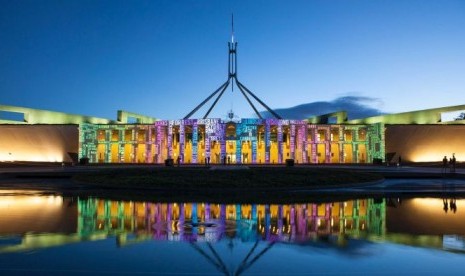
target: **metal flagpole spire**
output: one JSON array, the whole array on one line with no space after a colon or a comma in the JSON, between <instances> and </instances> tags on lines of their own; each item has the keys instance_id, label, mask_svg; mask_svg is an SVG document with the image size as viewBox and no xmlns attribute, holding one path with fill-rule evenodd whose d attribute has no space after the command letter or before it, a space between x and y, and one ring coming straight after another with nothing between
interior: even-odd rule
<instances>
[{"instance_id":1,"label":"metal flagpole spire","mask_svg":"<svg viewBox=\"0 0 465 276\"><path fill-rule=\"evenodd\" d=\"M201 107L217 94L219 94L214 101L203 118L206 118L219 100L222 96L227 87L231 84L232 92L234 87L234 81L237 86L249 104L255 112L259 118L263 118L253 103L247 95L247 94L257 101L263 107L278 120L283 118L270 108L238 80L237 75L237 45L238 43L234 41L234 18L232 13L231 20L231 42L228 42L228 48L229 52L228 59L228 80L224 83L190 112L183 119L187 119L200 109Z\"/></svg>"},{"instance_id":2,"label":"metal flagpole spire","mask_svg":"<svg viewBox=\"0 0 465 276\"><path fill-rule=\"evenodd\" d=\"M232 78L236 79L236 65L237 59L236 55L237 41L235 44L234 39L234 19L233 14L232 12L231 21L231 43L228 43L229 53L229 77ZM233 93L234 89L234 81L232 81L231 84L231 90Z\"/></svg>"},{"instance_id":3,"label":"metal flagpole spire","mask_svg":"<svg viewBox=\"0 0 465 276\"><path fill-rule=\"evenodd\" d=\"M234 43L234 23L233 12L232 14L232 22L231 20L232 24L232 32L231 35L232 33L231 38L231 42Z\"/></svg>"}]
</instances>

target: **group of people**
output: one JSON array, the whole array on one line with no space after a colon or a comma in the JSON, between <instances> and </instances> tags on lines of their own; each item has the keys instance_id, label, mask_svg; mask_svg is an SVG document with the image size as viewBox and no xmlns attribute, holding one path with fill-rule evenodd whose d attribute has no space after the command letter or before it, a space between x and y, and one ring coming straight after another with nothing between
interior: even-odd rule
<instances>
[{"instance_id":1,"label":"group of people","mask_svg":"<svg viewBox=\"0 0 465 276\"><path fill-rule=\"evenodd\" d=\"M456 170L456 160L455 153L453 153L451 158L448 160L447 156L444 156L443 161L443 171L444 173L447 172L447 168L449 168L449 172L455 172Z\"/></svg>"},{"instance_id":2,"label":"group of people","mask_svg":"<svg viewBox=\"0 0 465 276\"><path fill-rule=\"evenodd\" d=\"M231 158L230 156L226 157L227 156L223 157L223 165L230 164L231 164ZM176 160L176 163L178 167L181 165L182 161L181 157L179 155ZM208 166L210 165L210 157L205 157L205 165Z\"/></svg>"},{"instance_id":3,"label":"group of people","mask_svg":"<svg viewBox=\"0 0 465 276\"><path fill-rule=\"evenodd\" d=\"M178 156L176 161L178 168L181 165L182 161L181 157L179 156ZM210 165L210 157L205 157L205 165L208 166Z\"/></svg>"},{"instance_id":4,"label":"group of people","mask_svg":"<svg viewBox=\"0 0 465 276\"><path fill-rule=\"evenodd\" d=\"M449 209L449 207L450 205L450 210L456 213L457 211L456 199L454 198L452 199L450 199L449 205L448 207L448 201L447 199L443 199L443 209L445 213L447 213Z\"/></svg>"}]
</instances>

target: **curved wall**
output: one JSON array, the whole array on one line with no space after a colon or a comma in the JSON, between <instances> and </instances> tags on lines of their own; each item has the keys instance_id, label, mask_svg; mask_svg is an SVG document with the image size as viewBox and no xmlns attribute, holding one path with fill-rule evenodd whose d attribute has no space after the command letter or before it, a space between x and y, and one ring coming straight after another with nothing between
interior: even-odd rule
<instances>
[{"instance_id":1,"label":"curved wall","mask_svg":"<svg viewBox=\"0 0 465 276\"><path fill-rule=\"evenodd\" d=\"M0 125L0 161L17 161L40 162L72 162L71 156L77 156L79 149L79 132L78 125Z\"/></svg>"},{"instance_id":2,"label":"curved wall","mask_svg":"<svg viewBox=\"0 0 465 276\"><path fill-rule=\"evenodd\" d=\"M414 162L442 162L443 156L451 157L454 152L458 162L465 160L465 125L385 125L385 133L386 155L392 157L389 161L396 162L399 155L401 155L403 161Z\"/></svg>"}]
</instances>

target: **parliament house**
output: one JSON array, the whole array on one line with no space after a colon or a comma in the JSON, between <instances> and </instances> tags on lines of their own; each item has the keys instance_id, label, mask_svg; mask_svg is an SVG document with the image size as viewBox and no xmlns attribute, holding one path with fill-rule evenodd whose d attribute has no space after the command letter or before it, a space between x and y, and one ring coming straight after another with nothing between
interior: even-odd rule
<instances>
[{"instance_id":1,"label":"parliament house","mask_svg":"<svg viewBox=\"0 0 465 276\"><path fill-rule=\"evenodd\" d=\"M458 160L465 157L465 121L463 116L451 120L445 119L445 114L456 112L465 114L465 105L461 105L377 116L351 120L345 111L336 110L332 113L299 120L283 118L268 106L237 78L237 44L233 36L228 45L228 76L224 83L182 119L176 120L165 120L119 110L115 120L21 107L0 105L0 162L11 162L122 163L162 164L170 160L184 164L283 164L287 162L298 164L357 164L395 162L401 157L404 162L435 162L454 154ZM256 114L256 118L237 119L230 113L227 119L211 118L209 114L228 87L235 85ZM193 117L205 104L213 101L204 116ZM270 114L272 118L263 118L254 102Z\"/></svg>"}]
</instances>

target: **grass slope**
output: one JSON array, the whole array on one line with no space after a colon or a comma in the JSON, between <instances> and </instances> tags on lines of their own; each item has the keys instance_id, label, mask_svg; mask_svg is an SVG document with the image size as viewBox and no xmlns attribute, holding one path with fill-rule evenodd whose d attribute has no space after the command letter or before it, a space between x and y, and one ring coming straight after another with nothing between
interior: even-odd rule
<instances>
[{"instance_id":1,"label":"grass slope","mask_svg":"<svg viewBox=\"0 0 465 276\"><path fill-rule=\"evenodd\" d=\"M221 169L213 170L203 167L155 167L153 168L127 168L102 170L98 172L78 175L75 176L75 180L101 186L110 186L116 188L169 189L177 190L182 189L248 189L266 189L313 188L329 187L376 181L383 179L380 175L353 171L319 168L275 167L253 167L249 169Z\"/></svg>"}]
</instances>

